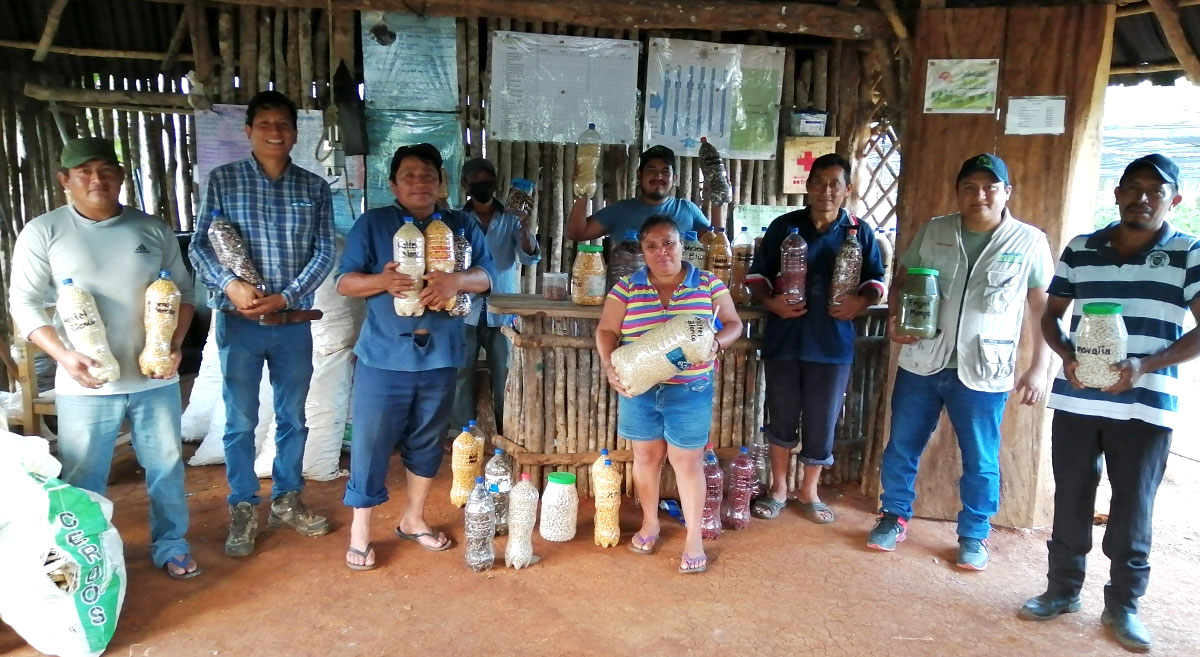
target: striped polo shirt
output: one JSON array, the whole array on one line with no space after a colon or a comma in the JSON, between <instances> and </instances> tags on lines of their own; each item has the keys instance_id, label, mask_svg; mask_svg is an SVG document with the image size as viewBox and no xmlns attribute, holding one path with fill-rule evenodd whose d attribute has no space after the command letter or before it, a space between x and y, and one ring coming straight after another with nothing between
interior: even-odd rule
<instances>
[{"instance_id":1,"label":"striped polo shirt","mask_svg":"<svg viewBox=\"0 0 1200 657\"><path fill-rule=\"evenodd\" d=\"M682 264L685 275L665 309L662 304L658 292L648 279L648 269L644 267L630 275L622 277L615 283L608 296L623 303L626 309L621 328L620 346L632 343L647 331L677 315L698 315L706 317L715 317L714 300L729 293L727 287L717 276L708 271L697 269L685 260ZM714 369L713 360L695 364L665 382L669 384L686 384L706 377Z\"/></svg>"},{"instance_id":2,"label":"striped polo shirt","mask_svg":"<svg viewBox=\"0 0 1200 657\"><path fill-rule=\"evenodd\" d=\"M1110 244L1109 238L1116 222L1092 234L1075 237L1065 248L1047 292L1052 296L1074 299L1071 322L1071 335L1074 340L1084 302L1115 302L1123 305L1123 318L1129 337L1127 352L1130 357L1144 357L1161 351L1183 336L1183 323L1191 302L1200 294L1200 239L1178 231L1165 222L1158 240L1148 250L1123 261ZM1135 388L1116 394L1104 393L1097 389L1075 390L1060 372L1056 378L1049 401L1049 408L1080 414L1122 420L1135 419L1172 430L1180 422L1178 396L1181 386L1176 365L1141 375Z\"/></svg>"}]
</instances>

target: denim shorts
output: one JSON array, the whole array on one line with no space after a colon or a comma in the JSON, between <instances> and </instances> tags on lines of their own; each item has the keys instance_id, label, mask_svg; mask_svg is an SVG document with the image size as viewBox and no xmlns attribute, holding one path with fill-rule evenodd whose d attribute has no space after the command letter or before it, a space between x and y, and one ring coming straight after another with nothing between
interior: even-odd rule
<instances>
[{"instance_id":1,"label":"denim shorts","mask_svg":"<svg viewBox=\"0 0 1200 657\"><path fill-rule=\"evenodd\" d=\"M687 384L657 384L643 394L630 398L620 396L618 404L618 436L633 441L666 440L669 445L684 449L701 449L708 443L712 419L713 391L710 374L703 379Z\"/></svg>"}]
</instances>

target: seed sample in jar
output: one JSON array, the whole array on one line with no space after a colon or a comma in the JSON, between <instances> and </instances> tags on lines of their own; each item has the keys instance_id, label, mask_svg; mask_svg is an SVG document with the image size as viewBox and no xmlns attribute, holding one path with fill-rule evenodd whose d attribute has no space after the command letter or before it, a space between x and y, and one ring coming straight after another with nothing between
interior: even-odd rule
<instances>
[{"instance_id":1,"label":"seed sample in jar","mask_svg":"<svg viewBox=\"0 0 1200 657\"><path fill-rule=\"evenodd\" d=\"M1074 342L1077 365L1075 374L1080 383L1091 388L1105 388L1117 383L1121 372L1112 370L1110 366L1125 359L1127 354L1128 335L1121 314L1123 310L1121 304L1108 302L1084 303Z\"/></svg>"},{"instance_id":2,"label":"seed sample in jar","mask_svg":"<svg viewBox=\"0 0 1200 657\"><path fill-rule=\"evenodd\" d=\"M564 472L555 472L548 475L548 481L542 499L539 532L543 539L552 542L566 542L574 538L576 533L579 500L575 485L575 475Z\"/></svg>"},{"instance_id":3,"label":"seed sample in jar","mask_svg":"<svg viewBox=\"0 0 1200 657\"><path fill-rule=\"evenodd\" d=\"M603 257L603 247L596 245L590 245L585 244L579 246L574 265L572 269L571 292L572 301L579 305L596 306L603 305L607 289L607 271Z\"/></svg>"}]
</instances>

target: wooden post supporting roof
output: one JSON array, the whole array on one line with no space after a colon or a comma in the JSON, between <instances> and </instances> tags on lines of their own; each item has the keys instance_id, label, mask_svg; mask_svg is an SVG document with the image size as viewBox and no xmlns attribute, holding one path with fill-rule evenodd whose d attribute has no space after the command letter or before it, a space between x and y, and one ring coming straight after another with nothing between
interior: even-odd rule
<instances>
[{"instance_id":1,"label":"wooden post supporting roof","mask_svg":"<svg viewBox=\"0 0 1200 657\"><path fill-rule=\"evenodd\" d=\"M46 21L41 37L32 59L36 62L44 62L49 53L54 37L57 32L62 15L68 0L54 0L48 11Z\"/></svg>"},{"instance_id":2,"label":"wooden post supporting roof","mask_svg":"<svg viewBox=\"0 0 1200 657\"><path fill-rule=\"evenodd\" d=\"M1172 0L1147 0L1161 27L1164 36L1167 42L1189 80L1194 84L1200 84L1200 60L1197 56L1195 50L1189 42L1181 24L1179 9Z\"/></svg>"},{"instance_id":3,"label":"wooden post supporting roof","mask_svg":"<svg viewBox=\"0 0 1200 657\"><path fill-rule=\"evenodd\" d=\"M993 151L1008 162L1014 190L1008 206L1014 215L1046 231L1055 258L1070 237L1090 230L1099 166L1099 123L1111 56L1114 6L1101 4L1089 6L921 10L915 35L908 121L904 142L905 167L901 178L898 253L904 253L919 227L932 217L957 211L953 179L961 163L970 156ZM1049 411L1043 403L1027 407L1010 397L1003 422L1000 461L1002 481L1000 510L993 520L998 526L1030 527L1048 524L1051 518L1052 478L1049 466ZM947 58L1000 58L999 111L989 114L925 114L923 104L927 60ZM916 514L926 517L954 519L961 508L958 485L962 467L956 439L944 415L923 457L917 483ZM1004 117L1012 96L1059 95L1067 97L1064 135L1017 136L1004 134ZM1018 376L1028 367L1034 343L1040 339L1036 318L1026 315L1017 370Z\"/></svg>"}]
</instances>

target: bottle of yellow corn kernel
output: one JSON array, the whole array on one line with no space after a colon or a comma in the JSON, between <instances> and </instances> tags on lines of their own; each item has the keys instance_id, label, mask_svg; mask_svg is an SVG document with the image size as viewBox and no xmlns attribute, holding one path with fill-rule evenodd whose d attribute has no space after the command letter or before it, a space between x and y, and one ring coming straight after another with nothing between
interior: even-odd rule
<instances>
[{"instance_id":1,"label":"bottle of yellow corn kernel","mask_svg":"<svg viewBox=\"0 0 1200 657\"><path fill-rule=\"evenodd\" d=\"M455 269L454 233L442 219L442 214L434 212L430 224L424 229L425 251L425 261L426 273L437 271L452 273ZM434 307L430 310L446 310L454 304L451 298L449 306Z\"/></svg>"},{"instance_id":2,"label":"bottle of yellow corn kernel","mask_svg":"<svg viewBox=\"0 0 1200 657\"><path fill-rule=\"evenodd\" d=\"M475 479L479 474L482 457L482 451L476 438L470 432L468 427L463 427L462 431L452 444L452 458L451 463L453 479L450 494L450 502L460 508L465 505L474 487Z\"/></svg>"},{"instance_id":3,"label":"bottle of yellow corn kernel","mask_svg":"<svg viewBox=\"0 0 1200 657\"><path fill-rule=\"evenodd\" d=\"M164 377L171 373L173 366L171 354L171 342L178 324L178 313L181 302L181 292L173 281L169 270L161 270L158 279L149 285L145 293L144 310L145 346L138 359L140 371L146 376Z\"/></svg>"},{"instance_id":4,"label":"bottle of yellow corn kernel","mask_svg":"<svg viewBox=\"0 0 1200 657\"><path fill-rule=\"evenodd\" d=\"M597 545L603 547L613 547L619 543L620 537L619 513L621 501L621 475L613 465L611 460L606 459L599 471L594 474L596 486L594 490L595 503L594 540Z\"/></svg>"}]
</instances>

